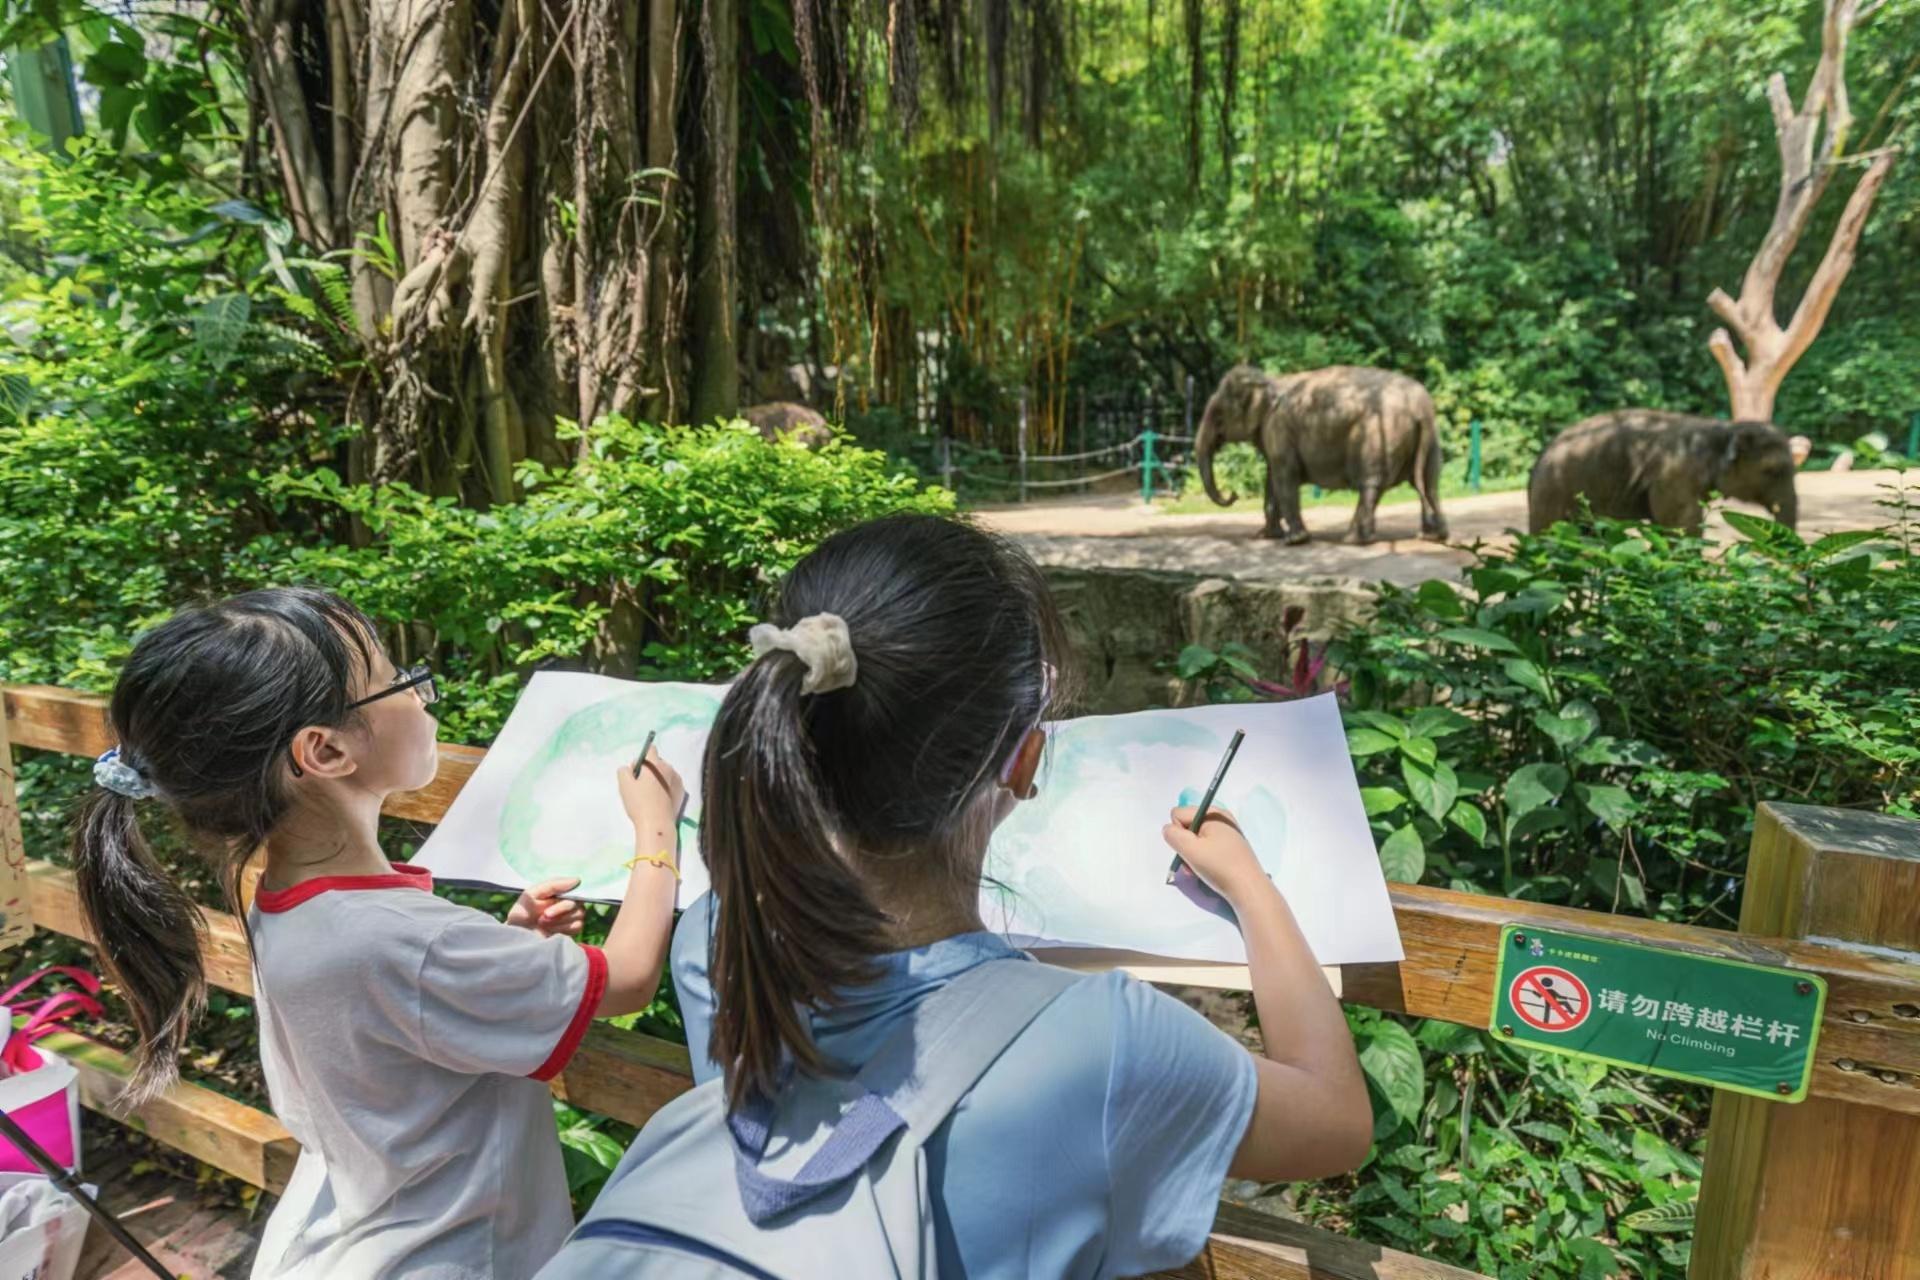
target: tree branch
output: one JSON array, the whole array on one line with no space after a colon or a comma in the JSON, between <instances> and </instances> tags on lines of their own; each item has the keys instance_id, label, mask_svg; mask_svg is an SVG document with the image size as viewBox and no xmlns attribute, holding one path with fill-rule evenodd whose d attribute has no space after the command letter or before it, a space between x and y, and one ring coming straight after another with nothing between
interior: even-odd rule
<instances>
[{"instance_id":1,"label":"tree branch","mask_svg":"<svg viewBox=\"0 0 1920 1280\"><path fill-rule=\"evenodd\" d=\"M1861 0L1825 0L1820 56L1800 108L1796 111L1783 73L1770 75L1765 86L1782 164L1779 192L1771 224L1744 276L1737 301L1718 288L1707 299L1710 309L1729 326L1715 331L1708 343L1726 378L1736 417L1770 418L1778 385L1817 335L1851 263L1872 202L1891 165L1892 154L1875 155L1848 202L1821 263L1785 329L1776 318L1775 295L1785 268L1839 164L1861 157L1842 157L1852 122L1845 79L1845 58L1849 33L1862 15ZM1746 348L1744 361L1733 349L1733 334L1738 334ZM1882 0L1869 0L1865 13L1871 13Z\"/></svg>"},{"instance_id":2,"label":"tree branch","mask_svg":"<svg viewBox=\"0 0 1920 1280\"><path fill-rule=\"evenodd\" d=\"M1711 310L1725 321L1728 326L1741 336L1742 340L1751 342L1753 333L1747 317L1734 300L1721 289L1715 287L1707 301Z\"/></svg>"},{"instance_id":3,"label":"tree branch","mask_svg":"<svg viewBox=\"0 0 1920 1280\"><path fill-rule=\"evenodd\" d=\"M1731 391L1737 392L1740 383L1744 381L1747 369L1734 347L1732 339L1726 329L1722 328L1714 331L1709 340L1710 351L1721 368Z\"/></svg>"},{"instance_id":4,"label":"tree branch","mask_svg":"<svg viewBox=\"0 0 1920 1280\"><path fill-rule=\"evenodd\" d=\"M1778 137L1784 145L1788 127L1796 114L1783 73L1776 72L1767 79L1766 91Z\"/></svg>"},{"instance_id":5,"label":"tree branch","mask_svg":"<svg viewBox=\"0 0 1920 1280\"><path fill-rule=\"evenodd\" d=\"M1851 195L1836 226L1826 252L1815 271L1787 328L1780 361L1782 375L1804 352L1820 330L1842 283L1851 269L1859 241L1877 193L1890 171L1896 154L1895 149L1884 149L1862 176Z\"/></svg>"}]
</instances>

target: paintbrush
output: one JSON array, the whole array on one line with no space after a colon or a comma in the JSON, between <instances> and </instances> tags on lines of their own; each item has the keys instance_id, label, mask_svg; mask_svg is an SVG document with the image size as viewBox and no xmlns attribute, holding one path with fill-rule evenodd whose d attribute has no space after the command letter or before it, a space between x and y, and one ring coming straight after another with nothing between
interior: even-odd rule
<instances>
[{"instance_id":1,"label":"paintbrush","mask_svg":"<svg viewBox=\"0 0 1920 1280\"><path fill-rule=\"evenodd\" d=\"M632 773L635 778L639 777L646 762L656 737L656 731L649 731L638 756L633 766Z\"/></svg>"},{"instance_id":2,"label":"paintbrush","mask_svg":"<svg viewBox=\"0 0 1920 1280\"><path fill-rule=\"evenodd\" d=\"M1189 829L1196 834L1200 831L1221 783L1245 736L1244 731L1236 730L1210 783L1197 808ZM1166 884L1173 884L1182 863L1180 856L1176 853L1169 866L1166 879Z\"/></svg>"}]
</instances>

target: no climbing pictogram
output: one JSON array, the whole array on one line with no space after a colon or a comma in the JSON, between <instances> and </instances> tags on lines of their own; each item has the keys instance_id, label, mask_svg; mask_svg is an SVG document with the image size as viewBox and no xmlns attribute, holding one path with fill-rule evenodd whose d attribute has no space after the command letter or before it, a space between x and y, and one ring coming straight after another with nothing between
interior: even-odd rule
<instances>
[{"instance_id":1,"label":"no climbing pictogram","mask_svg":"<svg viewBox=\"0 0 1920 1280\"><path fill-rule=\"evenodd\" d=\"M1590 995L1584 983L1567 970L1550 966L1534 966L1519 973L1511 985L1509 999L1518 1016L1532 1027L1546 1032L1563 1033L1580 1027L1591 1011Z\"/></svg>"}]
</instances>

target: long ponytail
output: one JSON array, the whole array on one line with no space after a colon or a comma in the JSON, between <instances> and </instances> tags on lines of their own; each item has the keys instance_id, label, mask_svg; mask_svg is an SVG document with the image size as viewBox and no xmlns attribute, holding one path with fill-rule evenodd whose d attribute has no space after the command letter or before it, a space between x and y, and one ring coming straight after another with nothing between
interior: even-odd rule
<instances>
[{"instance_id":1,"label":"long ponytail","mask_svg":"<svg viewBox=\"0 0 1920 1280\"><path fill-rule=\"evenodd\" d=\"M700 841L716 897L709 974L716 1006L708 1051L726 1073L730 1104L775 1092L787 1067L818 1073L830 1068L809 1034L808 1011L833 1005L849 988L871 980L896 926L873 889L881 883L955 895L971 910L979 886L980 798L1012 751L1045 711L1051 686L1047 673L1064 649L1058 619L1037 568L1014 548L961 522L924 516L893 516L836 534L794 568L784 584L772 621L789 628L823 612L845 627L858 672L818 693L806 693L807 663L783 647L764 653L731 685L716 719L704 762Z\"/></svg>"},{"instance_id":2,"label":"long ponytail","mask_svg":"<svg viewBox=\"0 0 1920 1280\"><path fill-rule=\"evenodd\" d=\"M207 929L203 912L157 860L140 827L136 799L101 788L83 802L75 823L72 851L81 907L96 941L102 964L130 1008L139 1037L134 1073L121 1101L134 1107L165 1091L178 1077L178 1060L192 1022L205 1004L206 984L199 942Z\"/></svg>"},{"instance_id":3,"label":"long ponytail","mask_svg":"<svg viewBox=\"0 0 1920 1280\"><path fill-rule=\"evenodd\" d=\"M750 1092L773 1095L786 1054L803 1069L820 1071L825 1065L805 1026L802 1008L829 1003L837 989L869 978L873 957L883 950L888 921L835 844L832 819L824 807L811 744L803 724L800 689L805 672L792 654L772 654L750 667L728 694L708 744L702 838L705 848L731 850L735 856L709 858L716 897L727 907L719 913L711 981L717 1005L712 1037L726 1067L730 1101L736 1104Z\"/></svg>"}]
</instances>

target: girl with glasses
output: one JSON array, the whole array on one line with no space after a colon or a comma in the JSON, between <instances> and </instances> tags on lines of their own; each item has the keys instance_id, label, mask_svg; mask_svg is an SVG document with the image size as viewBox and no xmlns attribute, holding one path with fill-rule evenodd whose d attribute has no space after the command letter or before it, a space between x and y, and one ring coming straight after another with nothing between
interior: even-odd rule
<instances>
[{"instance_id":1,"label":"girl with glasses","mask_svg":"<svg viewBox=\"0 0 1920 1280\"><path fill-rule=\"evenodd\" d=\"M105 964L131 1009L141 1038L130 1097L149 1099L173 1082L191 1021L204 1002L200 910L150 850L142 825L160 809L214 860L230 903L240 910L243 869L260 849L264 870L246 920L252 949L263 1068L275 1111L303 1150L266 1230L253 1276L331 1278L430 1275L448 1280L524 1280L557 1249L573 1222L548 1089L596 1017L639 1011L652 1001L665 959L677 874L676 822L684 791L677 773L655 754L638 777L623 767L616 783L636 832L628 895L603 948L575 944L583 909L559 897L578 882L550 880L523 893L505 923L433 895L427 872L387 861L377 841L379 813L388 796L428 786L437 772L436 687L429 669L396 670L362 612L321 590L279 588L180 613L140 638L115 684L109 715L119 746L102 757L75 824L74 860L83 908Z\"/></svg>"}]
</instances>

